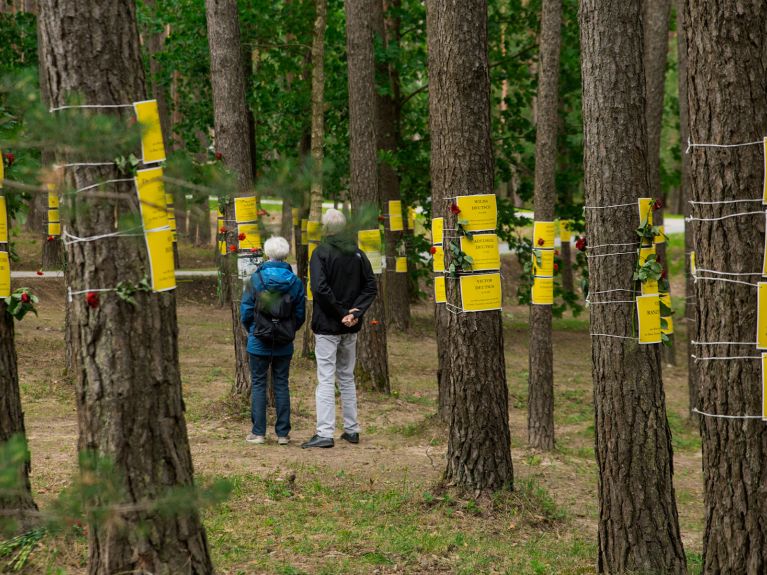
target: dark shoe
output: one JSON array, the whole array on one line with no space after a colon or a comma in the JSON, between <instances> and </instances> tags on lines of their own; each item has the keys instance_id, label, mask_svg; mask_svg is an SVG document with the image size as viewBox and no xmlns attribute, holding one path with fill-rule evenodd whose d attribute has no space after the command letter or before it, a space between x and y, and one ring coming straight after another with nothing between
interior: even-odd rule
<instances>
[{"instance_id":1,"label":"dark shoe","mask_svg":"<svg viewBox=\"0 0 767 575\"><path fill-rule=\"evenodd\" d=\"M334 447L334 442L333 438L326 438L314 435L311 439L301 445L302 449L311 448L330 448Z\"/></svg>"},{"instance_id":2,"label":"dark shoe","mask_svg":"<svg viewBox=\"0 0 767 575\"><path fill-rule=\"evenodd\" d=\"M344 432L341 437L344 440L352 444L358 444L359 442L359 433L352 433Z\"/></svg>"}]
</instances>

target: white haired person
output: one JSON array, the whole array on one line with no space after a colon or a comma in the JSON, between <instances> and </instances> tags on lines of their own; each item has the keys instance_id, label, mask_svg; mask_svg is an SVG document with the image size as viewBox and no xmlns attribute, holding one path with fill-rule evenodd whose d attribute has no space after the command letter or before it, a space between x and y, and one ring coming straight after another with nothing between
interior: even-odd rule
<instances>
[{"instance_id":1,"label":"white haired person","mask_svg":"<svg viewBox=\"0 0 767 575\"><path fill-rule=\"evenodd\" d=\"M360 427L357 418L357 402L354 376L357 334L361 328L361 319L377 295L376 281L368 258L358 247L352 233L345 231L346 221L344 213L331 208L323 215L324 241L314 250L310 263L310 276L313 299L312 329L315 334L315 350L318 384L316 390L317 429L315 435L301 446L305 448L330 448L334 446L335 423L335 386L337 381L341 396L344 431L340 438L354 444L358 444Z\"/></svg>"},{"instance_id":2,"label":"white haired person","mask_svg":"<svg viewBox=\"0 0 767 575\"><path fill-rule=\"evenodd\" d=\"M264 252L269 259L258 267L249 280L243 294L240 311L242 324L248 333L248 350L252 381L251 408L252 432L245 438L248 443L265 444L266 428L266 393L269 367L271 369L276 408L275 431L279 445L288 445L291 427L290 418L289 370L294 350L293 341L297 330L303 325L305 318L305 291L302 283L285 260L289 253L289 244L284 238L275 236L265 241Z\"/></svg>"}]
</instances>

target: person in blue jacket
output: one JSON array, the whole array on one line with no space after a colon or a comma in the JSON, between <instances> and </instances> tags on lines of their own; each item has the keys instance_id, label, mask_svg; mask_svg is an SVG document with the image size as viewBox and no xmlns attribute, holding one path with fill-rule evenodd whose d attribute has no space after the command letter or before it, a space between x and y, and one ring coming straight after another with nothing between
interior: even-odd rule
<instances>
[{"instance_id":1,"label":"person in blue jacket","mask_svg":"<svg viewBox=\"0 0 767 575\"><path fill-rule=\"evenodd\" d=\"M289 371L294 348L292 338L305 321L305 290L302 283L285 260L289 253L289 244L284 238L275 236L265 241L264 252L268 259L251 275L243 294L240 311L242 324L248 333L248 350L252 381L252 431L246 438L247 443L265 444L266 428L266 393L269 367L271 366L276 409L275 431L280 445L289 444L290 418Z\"/></svg>"}]
</instances>

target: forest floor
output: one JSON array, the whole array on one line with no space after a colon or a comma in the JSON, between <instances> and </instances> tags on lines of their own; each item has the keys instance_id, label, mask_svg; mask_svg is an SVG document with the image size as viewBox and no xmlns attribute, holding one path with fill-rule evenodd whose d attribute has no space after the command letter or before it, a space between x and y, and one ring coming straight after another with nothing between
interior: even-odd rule
<instances>
[{"instance_id":1,"label":"forest floor","mask_svg":"<svg viewBox=\"0 0 767 575\"><path fill-rule=\"evenodd\" d=\"M444 465L446 430L436 419L436 347L431 303L413 307L413 327L406 333L392 330L389 337L393 395L360 392L361 443L355 447L339 440L333 450L301 450L299 444L314 431L314 372L311 360L295 359L291 375L293 444L280 448L271 430L268 444L256 447L243 441L250 428L247 409L229 400L233 355L230 313L215 304L215 284L207 279L180 283L178 294L180 357L190 440L198 484L224 477L233 483L232 496L222 505L205 511L204 520L218 574L425 574L446 573L569 574L594 573L596 556L597 480L594 453L592 392L587 314L554 321L556 450L548 454L525 447L528 355L527 308L508 306L504 311L504 330L515 482L515 490L480 502L437 490ZM23 402L32 458L32 487L43 511L76 475L77 422L73 386L64 378L64 288L61 279L34 279L27 282L40 296L39 317L28 317L17 326L17 343ZM668 411L673 436L675 485L684 542L692 573L699 573L703 515L700 441L695 427L687 422L686 348L680 332L677 367L663 367ZM85 536L54 541L36 556L34 572L83 574L88 550Z\"/></svg>"}]
</instances>

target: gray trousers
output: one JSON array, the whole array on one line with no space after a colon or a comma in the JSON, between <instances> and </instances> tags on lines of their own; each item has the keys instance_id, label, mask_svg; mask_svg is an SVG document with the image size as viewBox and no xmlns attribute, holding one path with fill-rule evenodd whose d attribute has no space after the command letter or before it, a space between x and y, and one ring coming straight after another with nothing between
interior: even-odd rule
<instances>
[{"instance_id":1,"label":"gray trousers","mask_svg":"<svg viewBox=\"0 0 767 575\"><path fill-rule=\"evenodd\" d=\"M357 403L354 373L356 358L356 350L357 334L346 334L342 335L315 335L315 350L318 384L316 390L317 433L321 437L334 438L336 416L335 399L335 386L337 381L341 396L344 431L351 433L358 433L360 429L357 419Z\"/></svg>"}]
</instances>

